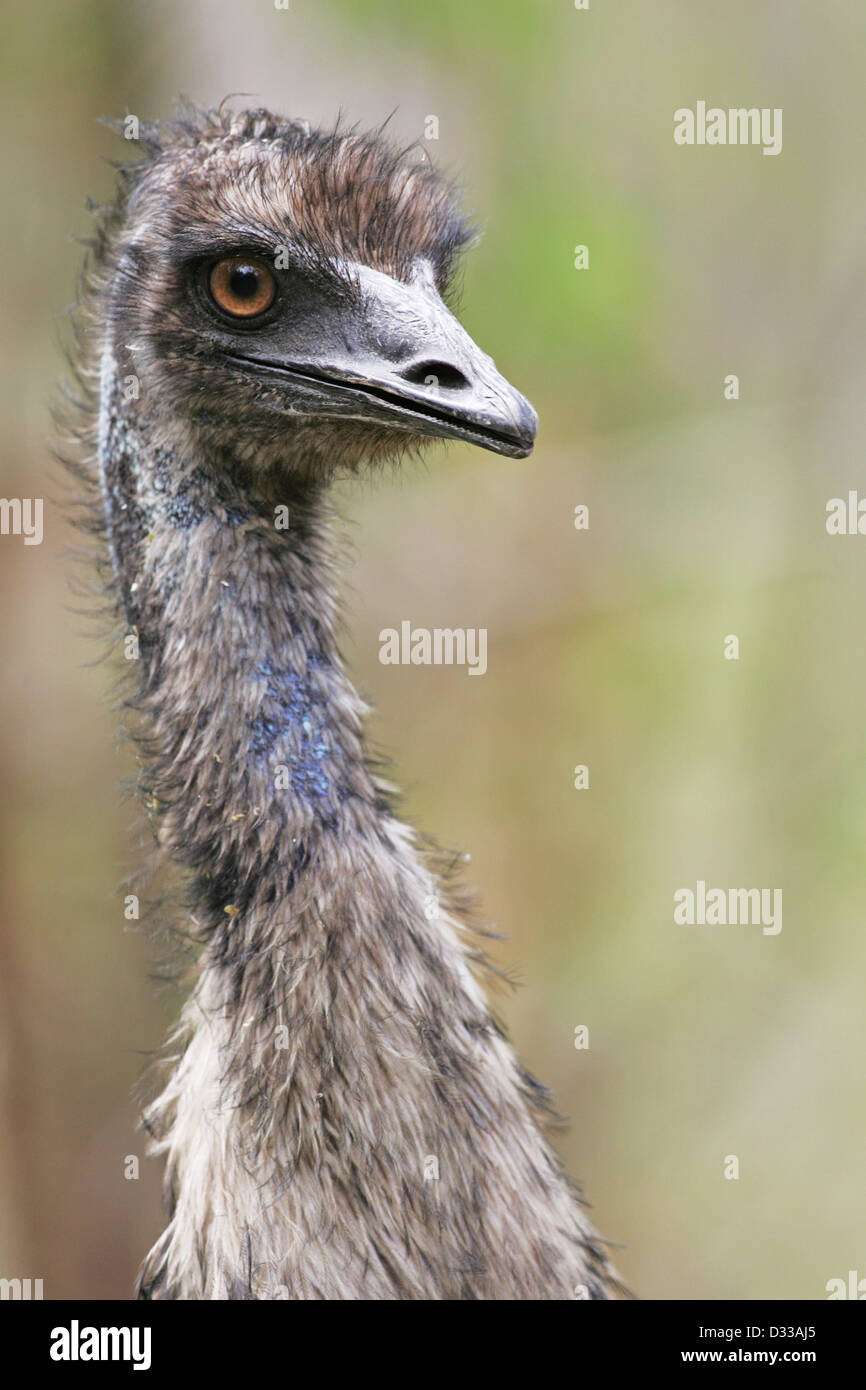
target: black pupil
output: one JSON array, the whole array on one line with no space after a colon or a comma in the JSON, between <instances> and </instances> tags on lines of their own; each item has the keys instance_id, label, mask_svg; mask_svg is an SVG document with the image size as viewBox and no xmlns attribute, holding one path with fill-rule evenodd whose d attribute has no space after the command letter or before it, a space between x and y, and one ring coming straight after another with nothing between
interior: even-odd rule
<instances>
[{"instance_id":1,"label":"black pupil","mask_svg":"<svg viewBox=\"0 0 866 1390\"><path fill-rule=\"evenodd\" d=\"M252 265L239 265L231 273L229 283L232 293L239 298L250 298L259 291L259 271Z\"/></svg>"}]
</instances>

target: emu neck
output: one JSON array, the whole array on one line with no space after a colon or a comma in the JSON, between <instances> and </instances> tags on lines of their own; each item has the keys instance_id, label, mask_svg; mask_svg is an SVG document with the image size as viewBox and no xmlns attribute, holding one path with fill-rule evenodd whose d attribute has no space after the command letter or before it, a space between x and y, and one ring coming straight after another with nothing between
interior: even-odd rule
<instances>
[{"instance_id":1,"label":"emu neck","mask_svg":"<svg viewBox=\"0 0 866 1390\"><path fill-rule=\"evenodd\" d=\"M327 507L320 493L308 487L287 490L284 500L265 499L235 481L240 472L231 459L213 461L171 448L144 410L130 407L112 372L104 383L101 425L101 468L113 562L140 672L141 741L145 755L141 786L164 848L193 871L195 916L205 937L244 941L251 908L290 895L302 875L332 847L369 836L379 817L380 800L365 764L361 725L364 709L342 669L336 641Z\"/></svg>"},{"instance_id":2,"label":"emu neck","mask_svg":"<svg viewBox=\"0 0 866 1390\"><path fill-rule=\"evenodd\" d=\"M165 1154L171 1221L144 1264L141 1296L180 1298L402 1298L571 1297L576 1285L601 1298L606 1266L578 1204L537 1126L538 1096L489 1014L447 898L407 830L392 817L366 766L361 733L362 706L342 670L336 645L325 506L308 490L289 499L289 528L278 530L272 504L233 483L233 460L198 458L160 434L159 424L125 402L108 370L102 399L100 459L112 556L130 631L138 636L143 787L163 851L191 871L190 930L201 944L197 979L173 1043L177 1053L166 1087L145 1113L154 1152Z\"/></svg>"}]
</instances>

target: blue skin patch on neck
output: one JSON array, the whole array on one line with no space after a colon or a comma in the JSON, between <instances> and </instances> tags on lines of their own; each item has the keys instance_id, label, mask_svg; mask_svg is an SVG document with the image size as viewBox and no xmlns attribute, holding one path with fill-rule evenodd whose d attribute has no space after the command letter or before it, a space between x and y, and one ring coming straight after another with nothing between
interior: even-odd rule
<instances>
[{"instance_id":1,"label":"blue skin patch on neck","mask_svg":"<svg viewBox=\"0 0 866 1390\"><path fill-rule=\"evenodd\" d=\"M196 472L179 478L175 476L176 468L172 455L156 447L152 452L153 488L161 497L163 515L169 524L183 530L187 530L200 523L206 514L206 510L201 501L202 490L200 480L196 481Z\"/></svg>"},{"instance_id":2,"label":"blue skin patch on neck","mask_svg":"<svg viewBox=\"0 0 866 1390\"><path fill-rule=\"evenodd\" d=\"M298 798L307 802L322 803L332 809L335 803L344 799L340 789L334 786L328 774L328 754L334 750L333 739L329 729L326 697L313 684L308 675L301 675L287 667L277 668L269 660L257 663L253 675L266 684L266 695L259 712L249 723L250 749L254 756L268 760L273 766L284 764L288 767L291 788ZM327 660L314 656L309 659L308 670L327 667Z\"/></svg>"},{"instance_id":3,"label":"blue skin patch on neck","mask_svg":"<svg viewBox=\"0 0 866 1390\"><path fill-rule=\"evenodd\" d=\"M203 499L212 493L224 508L226 524L237 527L252 516L251 510L231 504L223 494L223 490L214 479L206 480L200 468L177 478L175 462L171 454L156 447L152 450L153 470L153 489L160 495L162 516L169 524L182 530L189 530L204 519L209 510Z\"/></svg>"}]
</instances>

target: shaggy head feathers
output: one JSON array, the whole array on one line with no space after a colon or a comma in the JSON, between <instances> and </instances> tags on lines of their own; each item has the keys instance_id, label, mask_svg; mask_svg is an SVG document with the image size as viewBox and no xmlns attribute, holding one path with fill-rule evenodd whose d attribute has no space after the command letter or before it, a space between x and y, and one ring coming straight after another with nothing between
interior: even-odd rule
<instances>
[{"instance_id":1,"label":"shaggy head feathers","mask_svg":"<svg viewBox=\"0 0 866 1390\"><path fill-rule=\"evenodd\" d=\"M456 188L421 157L390 146L380 133L311 131L306 123L281 119L263 109L237 112L187 107L179 120L141 127L141 142L147 157L123 168L123 180L129 190L128 220L149 224L157 235L181 248L221 236L228 244L252 235L270 249L287 241L323 264L338 259L357 261L399 279L408 279L418 258L431 262L440 292L446 292L454 273L456 253L471 240L474 232L459 207Z\"/></svg>"}]
</instances>

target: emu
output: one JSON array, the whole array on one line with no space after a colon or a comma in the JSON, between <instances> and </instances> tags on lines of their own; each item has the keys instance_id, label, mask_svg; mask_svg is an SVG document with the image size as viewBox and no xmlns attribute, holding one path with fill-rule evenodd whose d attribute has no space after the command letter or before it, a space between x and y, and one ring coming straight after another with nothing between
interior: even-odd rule
<instances>
[{"instance_id":1,"label":"emu","mask_svg":"<svg viewBox=\"0 0 866 1390\"><path fill-rule=\"evenodd\" d=\"M406 827L364 741L365 707L348 679L338 649L329 483L439 439L460 439L514 459L531 453L537 416L446 308L460 251L474 235L449 180L375 132L318 131L263 111L209 111L186 105L174 121L141 127L141 158L120 168L115 202L99 214L85 271L79 332L78 467L108 549L116 614L137 647L130 705L140 765L139 789L153 824L157 859L184 870L196 964L157 1098L144 1111L151 1152L165 1157L168 1224L139 1271L140 1299L539 1299L616 1297L619 1279L547 1137L548 1094L519 1064L478 983L485 964L467 898L446 858Z\"/></svg>"}]
</instances>

